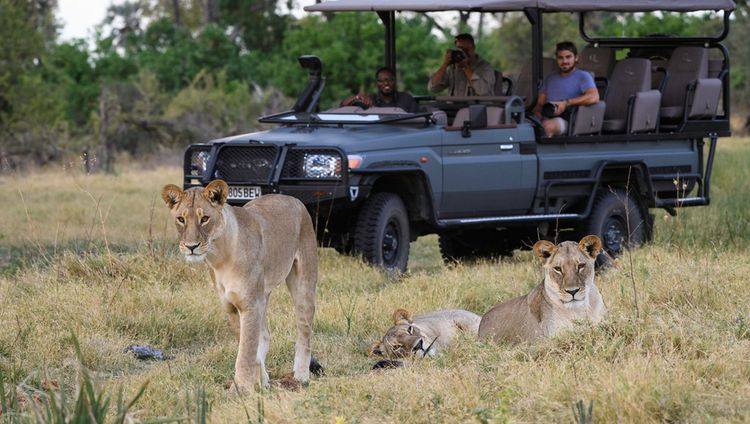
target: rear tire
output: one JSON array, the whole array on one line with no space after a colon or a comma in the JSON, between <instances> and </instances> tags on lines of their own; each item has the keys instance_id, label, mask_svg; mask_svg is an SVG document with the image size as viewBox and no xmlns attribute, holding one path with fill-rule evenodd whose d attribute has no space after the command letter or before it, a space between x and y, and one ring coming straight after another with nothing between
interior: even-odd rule
<instances>
[{"instance_id":1,"label":"rear tire","mask_svg":"<svg viewBox=\"0 0 750 424\"><path fill-rule=\"evenodd\" d=\"M613 257L620 255L626 249L636 247L646 242L650 233L648 228L649 222L644 219L640 206L637 201L623 190L616 189L611 191L603 191L599 193L595 202L583 236L590 234L596 235L601 238L603 250ZM597 259L597 265L601 265L607 262L606 254L602 253Z\"/></svg>"},{"instance_id":2,"label":"rear tire","mask_svg":"<svg viewBox=\"0 0 750 424\"><path fill-rule=\"evenodd\" d=\"M383 192L374 194L366 201L361 210L356 225L354 245L355 251L362 256L365 261L371 264L382 268L390 274L401 274L406 272L409 253L410 231L407 211L402 200L397 194Z\"/></svg>"}]
</instances>

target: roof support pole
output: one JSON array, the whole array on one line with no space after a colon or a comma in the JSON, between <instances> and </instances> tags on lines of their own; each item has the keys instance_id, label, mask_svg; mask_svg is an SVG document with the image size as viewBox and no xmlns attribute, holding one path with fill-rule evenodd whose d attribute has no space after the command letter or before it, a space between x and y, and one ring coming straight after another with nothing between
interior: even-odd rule
<instances>
[{"instance_id":1,"label":"roof support pole","mask_svg":"<svg viewBox=\"0 0 750 424\"><path fill-rule=\"evenodd\" d=\"M385 53L384 57L385 65L389 67L395 71L396 59L396 38L395 29L396 23L394 11L378 11L378 15L384 26L385 32Z\"/></svg>"},{"instance_id":2,"label":"roof support pole","mask_svg":"<svg viewBox=\"0 0 750 424\"><path fill-rule=\"evenodd\" d=\"M525 8L524 12L532 27L532 100L529 104L528 110L533 110L536 104L541 83L543 76L543 63L542 59L543 53L542 26L542 13L540 9L536 8Z\"/></svg>"}]
</instances>

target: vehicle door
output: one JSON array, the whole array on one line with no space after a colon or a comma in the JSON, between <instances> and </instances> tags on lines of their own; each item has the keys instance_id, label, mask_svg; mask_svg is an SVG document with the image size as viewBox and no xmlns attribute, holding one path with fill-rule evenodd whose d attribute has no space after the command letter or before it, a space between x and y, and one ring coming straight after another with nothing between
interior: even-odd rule
<instances>
[{"instance_id":1,"label":"vehicle door","mask_svg":"<svg viewBox=\"0 0 750 424\"><path fill-rule=\"evenodd\" d=\"M460 130L446 128L443 134L442 156L443 172L443 194L439 216L442 219L465 217L498 216L526 213L531 206L536 186L536 152L533 131L528 125L509 128L472 129L469 136Z\"/></svg>"}]
</instances>

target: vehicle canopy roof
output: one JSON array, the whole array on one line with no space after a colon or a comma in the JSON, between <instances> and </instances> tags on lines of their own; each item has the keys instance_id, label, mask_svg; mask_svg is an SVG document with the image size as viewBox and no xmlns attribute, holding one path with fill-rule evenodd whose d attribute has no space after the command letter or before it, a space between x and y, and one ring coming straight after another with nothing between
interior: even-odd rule
<instances>
[{"instance_id":1,"label":"vehicle canopy roof","mask_svg":"<svg viewBox=\"0 0 750 424\"><path fill-rule=\"evenodd\" d=\"M419 12L442 11L457 11L495 12L520 11L529 8L535 8L550 12L576 12L599 11L626 12L668 11L681 12L686 12L708 10L721 11L731 11L735 9L735 3L731 0L334 0L305 7L305 11L333 12L356 11L412 11Z\"/></svg>"}]
</instances>

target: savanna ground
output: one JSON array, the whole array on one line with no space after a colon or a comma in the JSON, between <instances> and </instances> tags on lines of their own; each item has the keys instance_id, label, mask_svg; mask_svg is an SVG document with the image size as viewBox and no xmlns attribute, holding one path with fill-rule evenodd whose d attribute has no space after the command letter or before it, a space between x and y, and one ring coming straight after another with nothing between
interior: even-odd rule
<instances>
[{"instance_id":1,"label":"savanna ground","mask_svg":"<svg viewBox=\"0 0 750 424\"><path fill-rule=\"evenodd\" d=\"M176 233L158 193L165 183L180 183L179 168L127 169L117 176L82 176L79 167L0 177L0 199L4 199L0 224L0 373L4 382L1 421L36 421L34 412L51 392L62 404L74 402L85 371L99 393L131 400L147 385L126 418L135 422L168 418L216 422L356 422L360 423L481 422L579 422L587 419L590 404L594 422L750 422L750 254L747 247L750 236L750 138L721 140L712 183L712 205L681 210L676 218L656 209L655 242L622 257L617 266L599 273L598 284L610 311L604 325L587 327L536 345L499 345L466 337L438 358L422 361L407 369L371 371L373 360L367 356L368 346L389 327L392 310L402 306L416 313L457 306L481 314L498 301L525 293L542 279L540 268L529 252L517 252L514 257L448 268L441 264L435 236L413 242L409 275L395 283L357 260L321 248L314 350L327 372L299 392L280 388L240 395L224 389L232 374L237 345L226 324L204 266L189 266L176 254ZM283 285L273 294L269 314L272 339L267 361L272 379L291 371L294 338L290 298ZM152 345L171 357L165 361L139 361L122 350L132 344ZM81 346L76 355L74 337Z\"/></svg>"}]
</instances>

